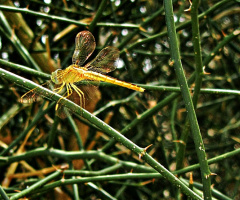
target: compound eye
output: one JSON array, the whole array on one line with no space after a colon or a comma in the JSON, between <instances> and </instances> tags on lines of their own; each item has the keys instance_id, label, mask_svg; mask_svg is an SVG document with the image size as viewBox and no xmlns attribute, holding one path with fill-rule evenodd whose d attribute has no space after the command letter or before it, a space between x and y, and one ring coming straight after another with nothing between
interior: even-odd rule
<instances>
[{"instance_id":1,"label":"compound eye","mask_svg":"<svg viewBox=\"0 0 240 200\"><path fill-rule=\"evenodd\" d=\"M51 78L52 82L56 84L60 84L59 76L58 75L61 69L58 69L53 72L52 73Z\"/></svg>"}]
</instances>

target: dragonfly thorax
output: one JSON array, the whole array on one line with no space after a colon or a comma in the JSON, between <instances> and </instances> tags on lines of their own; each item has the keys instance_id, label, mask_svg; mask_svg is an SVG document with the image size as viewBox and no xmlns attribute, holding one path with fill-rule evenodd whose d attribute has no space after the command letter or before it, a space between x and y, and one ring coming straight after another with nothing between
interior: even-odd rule
<instances>
[{"instance_id":1,"label":"dragonfly thorax","mask_svg":"<svg viewBox=\"0 0 240 200\"><path fill-rule=\"evenodd\" d=\"M63 81L59 78L58 73L63 70L59 69L58 69L53 72L52 73L51 77L51 81L56 84L61 84L62 82Z\"/></svg>"},{"instance_id":2,"label":"dragonfly thorax","mask_svg":"<svg viewBox=\"0 0 240 200\"><path fill-rule=\"evenodd\" d=\"M56 84L63 84L61 83L68 84L72 84L78 82L79 82L86 79L85 75L84 74L86 73L86 69L83 67L79 67L78 65L74 64L70 65L70 66L63 70L59 69L53 72L51 78L52 81Z\"/></svg>"}]
</instances>

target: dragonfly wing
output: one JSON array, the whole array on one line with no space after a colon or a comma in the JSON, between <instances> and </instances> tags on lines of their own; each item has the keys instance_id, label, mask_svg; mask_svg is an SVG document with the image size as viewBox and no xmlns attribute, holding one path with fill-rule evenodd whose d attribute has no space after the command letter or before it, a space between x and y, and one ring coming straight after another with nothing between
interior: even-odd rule
<instances>
[{"instance_id":1,"label":"dragonfly wing","mask_svg":"<svg viewBox=\"0 0 240 200\"><path fill-rule=\"evenodd\" d=\"M41 93L41 95L38 90L40 88L38 87L35 88L31 90L30 90L23 95L21 97L19 101L22 103L27 103L29 104L35 102L40 101L44 95L44 94ZM46 85L47 88L50 88L50 81L49 81L45 82L45 83L40 86L42 86Z\"/></svg>"},{"instance_id":2,"label":"dragonfly wing","mask_svg":"<svg viewBox=\"0 0 240 200\"><path fill-rule=\"evenodd\" d=\"M72 63L77 65L82 66L85 61L89 58L95 49L96 45L94 36L88 31L82 31L78 33L75 40L75 50L72 59Z\"/></svg>"},{"instance_id":3,"label":"dragonfly wing","mask_svg":"<svg viewBox=\"0 0 240 200\"><path fill-rule=\"evenodd\" d=\"M107 73L112 71L116 69L117 65L117 62L119 58L119 50L115 47L107 47L103 49L98 53L98 54L95 59L94 59L85 66L87 69L93 71L101 73Z\"/></svg>"}]
</instances>

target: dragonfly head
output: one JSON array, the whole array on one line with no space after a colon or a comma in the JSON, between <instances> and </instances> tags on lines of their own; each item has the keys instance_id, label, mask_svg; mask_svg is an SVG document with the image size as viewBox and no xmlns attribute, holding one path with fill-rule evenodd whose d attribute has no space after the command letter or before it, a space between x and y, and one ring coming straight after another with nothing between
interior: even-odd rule
<instances>
[{"instance_id":1,"label":"dragonfly head","mask_svg":"<svg viewBox=\"0 0 240 200\"><path fill-rule=\"evenodd\" d=\"M62 82L59 76L59 72L63 70L60 69L55 70L53 73L52 71L51 79L53 83L57 84L61 84Z\"/></svg>"}]
</instances>

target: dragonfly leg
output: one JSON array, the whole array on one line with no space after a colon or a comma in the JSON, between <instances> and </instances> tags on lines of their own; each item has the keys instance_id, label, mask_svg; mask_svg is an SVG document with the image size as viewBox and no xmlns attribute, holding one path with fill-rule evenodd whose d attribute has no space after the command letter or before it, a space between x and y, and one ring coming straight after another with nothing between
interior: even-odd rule
<instances>
[{"instance_id":1,"label":"dragonfly leg","mask_svg":"<svg viewBox=\"0 0 240 200\"><path fill-rule=\"evenodd\" d=\"M84 94L76 85L72 84L71 83L72 88L76 91L80 98L80 107L85 108L85 99Z\"/></svg>"},{"instance_id":2,"label":"dragonfly leg","mask_svg":"<svg viewBox=\"0 0 240 200\"><path fill-rule=\"evenodd\" d=\"M53 90L57 92L55 93L60 93L65 85L65 82L63 82L61 86L57 88L56 88Z\"/></svg>"},{"instance_id":3,"label":"dragonfly leg","mask_svg":"<svg viewBox=\"0 0 240 200\"><path fill-rule=\"evenodd\" d=\"M67 94L67 95L62 96L57 102L55 110L58 110L59 104L62 99L66 99L67 98L72 94L72 90L70 85L67 83L66 82ZM65 84L66 83L62 84L63 85L59 88L61 89ZM57 93L61 91L60 89Z\"/></svg>"},{"instance_id":4,"label":"dragonfly leg","mask_svg":"<svg viewBox=\"0 0 240 200\"><path fill-rule=\"evenodd\" d=\"M67 89L67 97L69 97L72 93L72 89L70 85L71 84L68 84L66 85Z\"/></svg>"}]
</instances>

